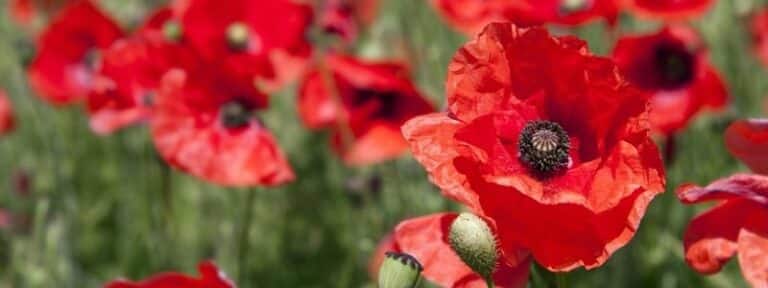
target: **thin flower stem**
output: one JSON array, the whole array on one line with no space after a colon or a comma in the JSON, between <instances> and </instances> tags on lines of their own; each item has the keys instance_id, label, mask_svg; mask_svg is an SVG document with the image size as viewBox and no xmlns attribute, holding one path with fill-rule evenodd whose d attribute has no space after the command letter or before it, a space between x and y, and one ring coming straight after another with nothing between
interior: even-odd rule
<instances>
[{"instance_id":1,"label":"thin flower stem","mask_svg":"<svg viewBox=\"0 0 768 288\"><path fill-rule=\"evenodd\" d=\"M253 189L244 192L246 193L245 197L244 206L242 218L240 220L241 225L239 233L238 244L238 260L237 267L238 283L246 283L246 268L248 256L250 230L252 222L253 207L255 202L257 190Z\"/></svg>"},{"instance_id":2,"label":"thin flower stem","mask_svg":"<svg viewBox=\"0 0 768 288\"><path fill-rule=\"evenodd\" d=\"M555 276L556 280L556 284L557 288L566 288L567 286L567 278L565 273L556 273Z\"/></svg>"},{"instance_id":3,"label":"thin flower stem","mask_svg":"<svg viewBox=\"0 0 768 288\"><path fill-rule=\"evenodd\" d=\"M495 285L492 277L486 277L485 281L486 281L487 288L495 288Z\"/></svg>"}]
</instances>

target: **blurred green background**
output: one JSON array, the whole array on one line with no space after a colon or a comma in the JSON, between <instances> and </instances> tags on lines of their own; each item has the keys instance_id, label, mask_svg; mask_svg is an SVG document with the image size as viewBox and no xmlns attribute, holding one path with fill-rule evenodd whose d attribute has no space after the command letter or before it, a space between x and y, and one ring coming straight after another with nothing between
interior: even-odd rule
<instances>
[{"instance_id":1,"label":"blurred green background","mask_svg":"<svg viewBox=\"0 0 768 288\"><path fill-rule=\"evenodd\" d=\"M4 0L0 6L0 86L6 89L15 105L19 127L15 133L0 139L0 205L14 215L14 226L0 231L0 287L95 287L120 276L138 280L161 271L176 270L196 274L196 264L203 259L213 259L242 287L372 287L365 267L378 241L402 219L434 212L461 209L441 197L436 188L429 184L422 168L409 157L365 169L346 168L330 151L324 134L307 132L298 122L295 108L295 87L290 87L273 96L273 105L263 118L289 156L299 178L295 183L276 189L222 189L175 171L168 171L156 156L145 126L132 128L104 138L90 133L82 107L55 109L37 99L27 86L21 56L30 53L25 33L8 18ZM750 12L767 4L751 0L721 0L705 18L693 22L710 45L712 62L722 71L732 91L732 105L725 113L700 117L679 137L677 158L668 169L668 192L683 182L705 183L743 169L723 148L722 132L731 119L762 115L763 96L768 92L765 71L751 53L747 26ZM728 264L722 273L707 278L694 273L683 261L681 235L690 217L707 206L687 207L678 203L673 193L666 193L654 200L635 239L614 255L606 265L590 272L581 270L568 274L568 287L745 287L735 260ZM412 65L415 81L438 105L443 103L443 85L448 61L465 38L444 25L425 0L382 0L377 21L355 47L355 52L367 58L406 58ZM103 0L101 4L127 27L151 9L155 1ZM574 33L589 41L594 53L605 55L612 45L603 25L598 23L575 29L553 28L554 33ZM623 15L620 26L621 32L654 31L659 23L642 22ZM29 178L29 196L15 193L22 174ZM248 225L250 233L243 238L242 231Z\"/></svg>"}]
</instances>

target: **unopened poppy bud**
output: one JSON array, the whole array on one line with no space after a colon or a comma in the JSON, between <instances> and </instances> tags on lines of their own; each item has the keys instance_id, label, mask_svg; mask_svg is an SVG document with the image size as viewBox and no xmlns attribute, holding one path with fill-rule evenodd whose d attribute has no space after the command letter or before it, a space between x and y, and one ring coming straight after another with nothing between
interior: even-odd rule
<instances>
[{"instance_id":1,"label":"unopened poppy bud","mask_svg":"<svg viewBox=\"0 0 768 288\"><path fill-rule=\"evenodd\" d=\"M231 23L227 28L226 34L228 43L232 49L239 50L243 50L247 48L249 41L250 34L248 26L243 23L239 22Z\"/></svg>"},{"instance_id":2,"label":"unopened poppy bud","mask_svg":"<svg viewBox=\"0 0 768 288\"><path fill-rule=\"evenodd\" d=\"M183 29L181 25L178 21L174 20L170 20L166 22L165 22L162 28L163 36L164 34L165 38L171 41L179 41L181 38L183 33Z\"/></svg>"},{"instance_id":3,"label":"unopened poppy bud","mask_svg":"<svg viewBox=\"0 0 768 288\"><path fill-rule=\"evenodd\" d=\"M560 12L563 14L578 12L583 10L590 4L589 0L561 0L560 8Z\"/></svg>"},{"instance_id":4,"label":"unopened poppy bud","mask_svg":"<svg viewBox=\"0 0 768 288\"><path fill-rule=\"evenodd\" d=\"M497 253L496 240L489 227L485 221L476 215L469 213L461 213L454 221L451 226L449 237L450 244L453 249L462 260L466 264L474 271L489 280L495 269L498 257Z\"/></svg>"},{"instance_id":5,"label":"unopened poppy bud","mask_svg":"<svg viewBox=\"0 0 768 288\"><path fill-rule=\"evenodd\" d=\"M386 252L386 258L382 264L378 275L378 280L379 288L410 288L417 287L420 280L423 268L416 258L405 253L390 252Z\"/></svg>"}]
</instances>

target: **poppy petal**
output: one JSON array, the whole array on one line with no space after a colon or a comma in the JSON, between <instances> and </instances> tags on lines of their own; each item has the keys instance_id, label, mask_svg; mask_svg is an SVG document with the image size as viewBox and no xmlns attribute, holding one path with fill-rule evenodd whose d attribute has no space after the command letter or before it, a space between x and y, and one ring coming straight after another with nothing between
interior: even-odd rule
<instances>
[{"instance_id":1,"label":"poppy petal","mask_svg":"<svg viewBox=\"0 0 768 288\"><path fill-rule=\"evenodd\" d=\"M684 203L696 203L705 201L716 200L744 199L763 204L768 204L768 176L749 174L737 174L713 182L705 187L699 187L692 184L685 184L680 186L676 192L679 199Z\"/></svg>"},{"instance_id":2,"label":"poppy petal","mask_svg":"<svg viewBox=\"0 0 768 288\"><path fill-rule=\"evenodd\" d=\"M754 287L768 287L768 226L765 221L768 216L768 209L757 210L755 214L749 217L745 228L741 230L738 236L738 258L739 264L745 279Z\"/></svg>"},{"instance_id":3,"label":"poppy petal","mask_svg":"<svg viewBox=\"0 0 768 288\"><path fill-rule=\"evenodd\" d=\"M410 144L413 155L424 167L428 173L430 181L439 187L444 195L473 209L479 209L479 203L476 194L467 186L466 177L457 171L453 163L455 158L460 155L455 144L454 135L461 125L459 121L450 118L443 114L436 113L414 118L408 122L402 127L403 135Z\"/></svg>"},{"instance_id":4,"label":"poppy petal","mask_svg":"<svg viewBox=\"0 0 768 288\"><path fill-rule=\"evenodd\" d=\"M718 272L727 261L737 252L737 239L745 220L752 212L756 208L753 202L741 200L731 200L717 206L702 214L695 217L690 223L684 234L685 257L688 264L695 270L701 273L710 274Z\"/></svg>"},{"instance_id":5,"label":"poppy petal","mask_svg":"<svg viewBox=\"0 0 768 288\"><path fill-rule=\"evenodd\" d=\"M235 286L230 279L213 264L213 262L207 261L199 264L198 268L201 278L196 278L173 272L162 273L140 282L134 282L126 280L117 280L106 284L104 288L195 288L234 288Z\"/></svg>"},{"instance_id":6,"label":"poppy petal","mask_svg":"<svg viewBox=\"0 0 768 288\"><path fill-rule=\"evenodd\" d=\"M12 105L7 95L4 90L0 89L0 135L6 134L12 131L15 127L15 118Z\"/></svg>"},{"instance_id":7,"label":"poppy petal","mask_svg":"<svg viewBox=\"0 0 768 288\"><path fill-rule=\"evenodd\" d=\"M725 132L725 143L730 153L747 165L756 173L764 174L768 174L768 119L750 119L736 121L729 126Z\"/></svg>"}]
</instances>

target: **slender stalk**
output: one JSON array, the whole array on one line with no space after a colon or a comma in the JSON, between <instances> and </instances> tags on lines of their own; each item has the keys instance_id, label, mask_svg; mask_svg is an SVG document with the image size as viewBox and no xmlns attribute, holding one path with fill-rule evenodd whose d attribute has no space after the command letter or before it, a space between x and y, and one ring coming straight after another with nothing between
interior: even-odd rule
<instances>
[{"instance_id":1,"label":"slender stalk","mask_svg":"<svg viewBox=\"0 0 768 288\"><path fill-rule=\"evenodd\" d=\"M566 273L557 273L555 274L556 284L557 288L566 288L567 286L567 280Z\"/></svg>"},{"instance_id":2,"label":"slender stalk","mask_svg":"<svg viewBox=\"0 0 768 288\"><path fill-rule=\"evenodd\" d=\"M495 285L492 277L486 277L485 279L487 288L495 288Z\"/></svg>"},{"instance_id":3,"label":"slender stalk","mask_svg":"<svg viewBox=\"0 0 768 288\"><path fill-rule=\"evenodd\" d=\"M244 192L246 193L244 203L243 214L240 221L241 225L239 233L238 244L238 258L237 267L238 283L245 285L246 281L245 272L248 258L249 240L249 235L252 222L253 207L255 203L256 190L249 190Z\"/></svg>"}]
</instances>

